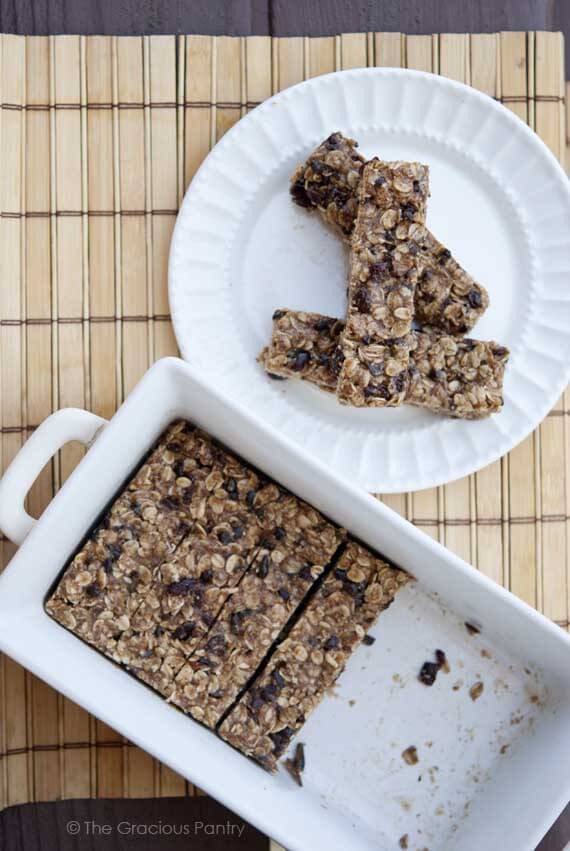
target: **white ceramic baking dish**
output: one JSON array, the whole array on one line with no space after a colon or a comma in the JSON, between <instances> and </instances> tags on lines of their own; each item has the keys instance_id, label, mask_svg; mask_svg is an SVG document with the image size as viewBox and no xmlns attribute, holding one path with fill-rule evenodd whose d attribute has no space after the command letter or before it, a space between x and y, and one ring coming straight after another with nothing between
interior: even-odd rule
<instances>
[{"instance_id":1,"label":"white ceramic baking dish","mask_svg":"<svg viewBox=\"0 0 570 851\"><path fill-rule=\"evenodd\" d=\"M86 412L62 411L45 420L21 451L0 484L0 527L21 546L0 579L0 649L293 851L374 851L397 848L400 837L408 833L410 848L523 851L534 847L570 797L570 637L371 497L339 478L276 432L207 387L191 366L170 358L153 366L108 424ZM190 419L416 576L419 582L403 591L375 628L376 643L358 650L334 691L314 713L299 737L306 745L307 765L301 790L283 770L270 776L47 617L43 608L44 597L79 542L163 429L177 416ZM65 442L75 438L91 445L83 460L36 523L23 510L24 495L44 462ZM418 670L437 648L445 650L452 669L428 689L417 680ZM409 766L400 754L412 744L417 748L419 763ZM484 684L483 694L474 702L468 691L477 681ZM479 625L481 633L471 636L463 622Z\"/></svg>"}]
</instances>

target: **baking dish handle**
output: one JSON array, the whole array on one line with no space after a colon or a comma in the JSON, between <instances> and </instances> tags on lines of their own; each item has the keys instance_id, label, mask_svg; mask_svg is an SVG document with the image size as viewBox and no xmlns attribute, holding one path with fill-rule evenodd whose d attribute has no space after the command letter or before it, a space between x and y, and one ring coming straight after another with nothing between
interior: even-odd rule
<instances>
[{"instance_id":1,"label":"baking dish handle","mask_svg":"<svg viewBox=\"0 0 570 851\"><path fill-rule=\"evenodd\" d=\"M83 409L67 408L58 411L46 418L25 443L6 470L0 482L0 529L10 540L19 545L23 542L36 521L25 511L24 502L27 494L42 469L54 454L70 441L78 441L89 446L102 428L108 421Z\"/></svg>"}]
</instances>

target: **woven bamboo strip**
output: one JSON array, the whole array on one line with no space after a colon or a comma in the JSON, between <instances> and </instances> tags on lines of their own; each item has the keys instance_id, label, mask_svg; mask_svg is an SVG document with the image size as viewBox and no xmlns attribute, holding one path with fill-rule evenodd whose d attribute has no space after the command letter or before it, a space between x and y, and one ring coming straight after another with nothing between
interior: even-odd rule
<instances>
[{"instance_id":1,"label":"woven bamboo strip","mask_svg":"<svg viewBox=\"0 0 570 851\"><path fill-rule=\"evenodd\" d=\"M185 86L185 170L184 174L185 186L189 183L200 164L210 149L213 129L212 110L209 104L215 101L215 92L212 87L213 39L208 36L186 36Z\"/></svg>"},{"instance_id":2,"label":"woven bamboo strip","mask_svg":"<svg viewBox=\"0 0 570 851\"><path fill-rule=\"evenodd\" d=\"M275 61L276 71L274 75L274 92L282 90L304 79L305 72L304 63L304 54L305 50L303 38L298 37L294 38L285 38L273 39L273 48L276 59Z\"/></svg>"},{"instance_id":3,"label":"woven bamboo strip","mask_svg":"<svg viewBox=\"0 0 570 851\"><path fill-rule=\"evenodd\" d=\"M344 70L353 68L366 67L368 63L367 58L367 36L362 32L357 34L344 34L340 36L340 54L341 68Z\"/></svg>"},{"instance_id":4,"label":"woven bamboo strip","mask_svg":"<svg viewBox=\"0 0 570 851\"><path fill-rule=\"evenodd\" d=\"M405 38L399 33L375 33L371 44L372 54L368 57L371 65L390 67L401 67L405 61ZM390 494L388 495L377 495L380 500L403 516L411 517L411 495L405 494Z\"/></svg>"},{"instance_id":5,"label":"woven bamboo strip","mask_svg":"<svg viewBox=\"0 0 570 851\"><path fill-rule=\"evenodd\" d=\"M91 356L91 407L97 414L109 418L116 410L118 398L115 367L116 353L115 315L116 311L115 284L115 249L114 216L88 215L89 313L94 318L106 320L93 323L90 330ZM113 111L106 109L90 109L87 113L88 208L90 213L114 210L114 167ZM92 37L87 40L86 54L87 86L87 101L89 105L110 104L113 99L112 39L108 37Z\"/></svg>"},{"instance_id":6,"label":"woven bamboo strip","mask_svg":"<svg viewBox=\"0 0 570 851\"><path fill-rule=\"evenodd\" d=\"M29 218L24 222L26 285L24 315L49 320L51 311L50 248L49 220L45 218ZM44 110L31 110L26 113L25 176L25 210L50 212L50 176L49 113ZM49 325L29 325L26 330L27 370L26 378L27 400L26 420L28 424L39 424L52 410L51 353L51 329ZM59 698L56 692L38 679L30 676L31 716L31 741L43 748L56 748L60 744L58 719ZM49 106L49 43L46 37L26 41L26 104L34 106ZM60 755L57 750L41 750L33 752L33 796L35 800L45 800L54 795L61 794ZM28 508L33 515L39 516L53 496L52 463L41 472L28 497Z\"/></svg>"},{"instance_id":7,"label":"woven bamboo strip","mask_svg":"<svg viewBox=\"0 0 570 851\"><path fill-rule=\"evenodd\" d=\"M418 527L436 539L443 540L443 514L440 510L440 506L443 502L443 492L441 488L431 488L411 494L412 505L410 517ZM434 48L435 37L427 35L428 36L407 36L405 42L405 60L407 68L429 72L437 72L437 62L433 62L437 52Z\"/></svg>"},{"instance_id":8,"label":"woven bamboo strip","mask_svg":"<svg viewBox=\"0 0 570 851\"><path fill-rule=\"evenodd\" d=\"M445 542L448 547L466 560L476 564L476 555L474 477L468 477L445 486L444 491L445 519ZM469 40L466 35L441 35L439 39L439 70L442 75L463 82L469 83L470 73ZM468 517L469 523L464 523Z\"/></svg>"},{"instance_id":9,"label":"woven bamboo strip","mask_svg":"<svg viewBox=\"0 0 570 851\"><path fill-rule=\"evenodd\" d=\"M123 210L145 211L145 180L140 178L145 175L145 116L139 105L144 102L143 47L141 38L130 37L117 39L117 86L119 103L132 105L118 110L118 153L119 189L118 209ZM147 235L147 218L138 214L120 217L120 241L121 311L123 316L147 317L152 310L148 302L146 241ZM147 322L124 322L122 330L122 388L125 395L129 392L151 363Z\"/></svg>"},{"instance_id":10,"label":"woven bamboo strip","mask_svg":"<svg viewBox=\"0 0 570 851\"><path fill-rule=\"evenodd\" d=\"M403 63L404 43L404 37L399 33L374 33L374 54L375 58L374 65L383 67L401 67Z\"/></svg>"},{"instance_id":11,"label":"woven bamboo strip","mask_svg":"<svg viewBox=\"0 0 570 851\"><path fill-rule=\"evenodd\" d=\"M508 579L511 590L531 604L536 603L536 560L537 530L535 520L536 503L535 482L535 435L532 435L509 454L508 463L509 562ZM528 96L533 93L529 89L532 74L527 75L527 68L532 66L529 55L527 63L527 38L525 33L501 33L501 93L506 106L517 114L524 121L528 121L530 116ZM517 522L512 523L512 517L517 518Z\"/></svg>"},{"instance_id":12,"label":"woven bamboo strip","mask_svg":"<svg viewBox=\"0 0 570 851\"><path fill-rule=\"evenodd\" d=\"M22 371L25 356L22 336L18 327L3 327L0 331L0 401L3 422L10 422L16 427L25 424L25 407L22 403L25 390ZM25 141L25 131L21 117L14 113L11 117L5 108L2 115L1 153L5 165L0 203L2 211L18 211L24 208L23 187L25 165L22 159L22 147ZM0 292L0 309L12 319L20 318L24 308L25 269L22 248L22 222L12 221L8 227L4 226L0 230L1 268L4 278L10 284ZM26 691L26 676L20 667L5 658L3 665L2 739L5 746L3 750L25 746L28 738ZM24 43L22 39L2 36L2 48L0 76L3 102L17 104L25 103ZM28 760L25 754L6 758L2 767L2 796L6 803L22 801L32 792L29 782ZM19 448L21 443L21 434L2 434L2 460L5 467ZM10 559L14 549L8 542L2 542L2 567Z\"/></svg>"},{"instance_id":13,"label":"woven bamboo strip","mask_svg":"<svg viewBox=\"0 0 570 851\"><path fill-rule=\"evenodd\" d=\"M565 468L564 458L567 450L565 417L561 416L547 417L540 427L540 506L542 515L550 518L548 523L542 523L541 550L538 565L541 569L537 577L539 605L546 615L560 622L568 622L568 593L561 593L561 589L568 588L568 576L566 502L566 481L560 470ZM537 32L535 38L535 130L551 149L557 158L562 161L564 154L564 94L563 71L564 67L563 40L561 34ZM564 412L564 396L553 409L560 412Z\"/></svg>"},{"instance_id":14,"label":"woven bamboo strip","mask_svg":"<svg viewBox=\"0 0 570 851\"><path fill-rule=\"evenodd\" d=\"M149 51L151 156L146 162L151 168L151 209L161 211L161 215L152 215L152 256L153 308L155 316L167 316L169 312L167 284L168 253L178 202L176 102L177 97L176 76L176 41L174 36L161 36L150 39ZM155 339L154 359L178 353L170 323L157 320L154 331Z\"/></svg>"},{"instance_id":15,"label":"woven bamboo strip","mask_svg":"<svg viewBox=\"0 0 570 851\"><path fill-rule=\"evenodd\" d=\"M337 62L336 51L336 43L334 38L330 37L305 39L305 74L306 78L311 78L335 70Z\"/></svg>"},{"instance_id":16,"label":"woven bamboo strip","mask_svg":"<svg viewBox=\"0 0 570 851\"><path fill-rule=\"evenodd\" d=\"M58 109L50 113L51 165L51 210L82 211L84 204L84 177L81 164L83 144L81 112L76 109ZM52 248L52 318L84 317L84 238L82 216L54 218L51 225ZM57 324L52 327L54 359L52 377L55 406L74 405L82 407L86 404L84 364L83 331L80 323L66 325ZM50 103L78 105L81 101L82 68L80 40L76 36L63 39L50 38ZM91 789L89 751L81 752L63 749L63 794L68 797L89 795ZM89 741L91 728L88 714L67 700L61 700L61 729L62 742ZM77 446L68 446L62 451L57 469L57 482L64 480L82 456Z\"/></svg>"},{"instance_id":17,"label":"woven bamboo strip","mask_svg":"<svg viewBox=\"0 0 570 851\"><path fill-rule=\"evenodd\" d=\"M480 570L500 584L504 584L505 580L504 570L505 556L503 540L507 530L505 517L503 511L503 475L502 462L500 461L486 467L475 476L476 496L476 506L478 522L476 529L478 566ZM494 98L500 98L499 49L500 45L497 34L473 35L470 40L471 85Z\"/></svg>"},{"instance_id":18,"label":"woven bamboo strip","mask_svg":"<svg viewBox=\"0 0 570 851\"><path fill-rule=\"evenodd\" d=\"M3 753L15 750L24 751L6 756L3 795L7 805L30 800L33 795L28 755L26 749L29 738L28 678L22 668L7 658L3 660L2 676L3 680ZM0 399L2 422L16 427L25 425L25 339L19 326L3 326L0 330ZM3 109L1 123L1 150L3 169L0 207L3 212L22 212L25 208L24 188L25 180L25 124L22 111ZM0 231L0 266L2 280L10 283L0 288L0 312L3 317L16 320L24 315L25 277L23 222L17 219L3 219ZM3 104L24 105L26 96L25 65L25 40L21 37L3 35L2 40L0 75ZM20 448L22 433L2 434L2 463L4 468ZM4 541L2 545L2 567L11 557L14 550L12 545Z\"/></svg>"}]
</instances>

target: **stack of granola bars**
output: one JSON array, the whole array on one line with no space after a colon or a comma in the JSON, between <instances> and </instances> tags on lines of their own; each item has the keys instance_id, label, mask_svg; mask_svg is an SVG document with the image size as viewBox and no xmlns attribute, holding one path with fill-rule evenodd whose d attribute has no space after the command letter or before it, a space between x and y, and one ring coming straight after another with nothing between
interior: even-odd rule
<instances>
[{"instance_id":1,"label":"stack of granola bars","mask_svg":"<svg viewBox=\"0 0 570 851\"><path fill-rule=\"evenodd\" d=\"M510 352L504 345L466 337L489 304L488 292L468 274L426 227L426 212L429 193L429 167L417 162L384 162L376 158L366 162L357 149L357 143L337 132L324 141L294 173L290 191L294 202L310 211L316 209L350 246L350 260L346 319L280 308L274 312L271 344L261 352L260 361L273 378L301 377L336 395L341 404L362 407L394 407L405 403L462 419L480 419L501 410L504 370Z\"/></svg>"}]
</instances>

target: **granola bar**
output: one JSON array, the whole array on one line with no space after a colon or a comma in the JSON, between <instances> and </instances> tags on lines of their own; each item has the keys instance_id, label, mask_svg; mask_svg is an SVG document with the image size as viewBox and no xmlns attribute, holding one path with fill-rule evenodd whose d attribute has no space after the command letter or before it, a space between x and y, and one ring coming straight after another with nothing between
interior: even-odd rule
<instances>
[{"instance_id":1,"label":"granola bar","mask_svg":"<svg viewBox=\"0 0 570 851\"><path fill-rule=\"evenodd\" d=\"M259 551L251 567L226 603L218 619L194 654L177 676L172 702L196 719L210 727L215 727L262 661L268 650L336 551L342 539L340 531L323 521L320 532L321 543L317 554L312 545L292 547L288 544L279 543L273 548L264 548Z\"/></svg>"},{"instance_id":2,"label":"granola bar","mask_svg":"<svg viewBox=\"0 0 570 851\"><path fill-rule=\"evenodd\" d=\"M292 177L290 191L292 197L296 204L308 209L318 208L325 220L340 230L342 237L348 240L352 234L358 206L357 193L365 161L357 150L358 144L355 140L344 137L341 133L335 132L319 145L304 164L299 166Z\"/></svg>"},{"instance_id":3,"label":"granola bar","mask_svg":"<svg viewBox=\"0 0 570 851\"><path fill-rule=\"evenodd\" d=\"M189 505L208 497L207 480L208 468L198 465L195 459L202 438L199 432L187 423L179 422L170 427L125 490L115 501L85 544L69 565L55 593L46 605L47 611L59 622L102 651L112 654L115 650L118 636L131 626L130 619L152 584L153 570L172 554L183 537L192 528L194 521Z\"/></svg>"},{"instance_id":4,"label":"granola bar","mask_svg":"<svg viewBox=\"0 0 570 851\"><path fill-rule=\"evenodd\" d=\"M412 364L410 371L410 383L406 399L406 403L462 419L481 419L499 411L503 404L503 383L505 366L509 356L509 349L492 341L488 342L467 338L458 339L441 333L434 329L425 328L414 333L411 352Z\"/></svg>"},{"instance_id":5,"label":"granola bar","mask_svg":"<svg viewBox=\"0 0 570 851\"><path fill-rule=\"evenodd\" d=\"M385 163L373 159L364 166L359 191L359 206L352 239L346 324L340 340L340 347L344 360L340 369L336 395L341 403L362 406L395 406L400 404L405 394L408 362L408 348L405 337L409 334L414 313L414 292L417 280L417 271L410 247L414 243L410 238L428 194L428 168L418 163Z\"/></svg>"},{"instance_id":6,"label":"granola bar","mask_svg":"<svg viewBox=\"0 0 570 851\"><path fill-rule=\"evenodd\" d=\"M291 740L343 670L350 655L362 640L382 610L392 602L397 592L410 578L407 574L391 566L355 542L350 542L335 568L326 578L288 635L277 647L264 669L220 726L219 732L226 741L270 770L275 770L277 761L287 748Z\"/></svg>"},{"instance_id":7,"label":"granola bar","mask_svg":"<svg viewBox=\"0 0 570 851\"><path fill-rule=\"evenodd\" d=\"M488 292L468 274L427 228L417 228L414 234L415 245L411 248L415 253L419 276L414 298L416 319L421 323L438 327L452 334L464 334L471 330L489 304ZM292 178L291 195L296 203L309 209L318 208L324 218L338 229L343 238L349 241L353 234L358 206L358 191L366 160L357 152L357 142L334 133L324 141L296 171ZM425 196L423 205L418 205L415 222L425 224Z\"/></svg>"},{"instance_id":8,"label":"granola bar","mask_svg":"<svg viewBox=\"0 0 570 851\"><path fill-rule=\"evenodd\" d=\"M130 615L136 610L145 591L150 586L153 568L167 555L171 547L154 528L141 523L136 532L129 527L120 530L104 528L99 529L70 563L54 594L46 603L46 610L60 623L100 649L105 650L107 646L113 646L119 633L130 626Z\"/></svg>"},{"instance_id":9,"label":"granola bar","mask_svg":"<svg viewBox=\"0 0 570 851\"><path fill-rule=\"evenodd\" d=\"M112 657L168 697L173 689L175 675L194 651L215 621L227 599L246 571L256 552L261 530L257 525L255 530L248 530L238 539L226 544L219 543L217 538L208 536L200 529L190 534L182 543L172 558L160 566L154 575L152 584L139 607L130 618L130 628L120 637Z\"/></svg>"},{"instance_id":10,"label":"granola bar","mask_svg":"<svg viewBox=\"0 0 570 851\"><path fill-rule=\"evenodd\" d=\"M336 352L341 329L344 327L344 322L315 313L291 311L286 309L277 309L273 315L273 325L271 345L260 353L259 361L270 375L280 377L299 377L332 392L336 392L337 377L332 370L332 359Z\"/></svg>"},{"instance_id":11,"label":"granola bar","mask_svg":"<svg viewBox=\"0 0 570 851\"><path fill-rule=\"evenodd\" d=\"M412 331L409 340L409 379L404 402L459 418L482 418L500 410L502 403L502 390L505 366L509 355L508 349L492 341L488 342L466 338L458 339L437 329L426 328L420 331ZM336 386L338 370L338 345L343 322L332 317L293 311L280 311L288 314L287 330L281 329L282 333L273 336L262 361L264 365L271 363L271 371L282 377L303 377L331 393ZM310 358L298 371L292 371L283 355L291 348L298 348L300 341L311 335L317 325L321 339L316 345L318 351L328 355L328 368L324 363L318 371L309 371ZM306 333L303 327L305 323L311 326ZM280 319L274 324L282 324L284 320Z\"/></svg>"}]
</instances>

